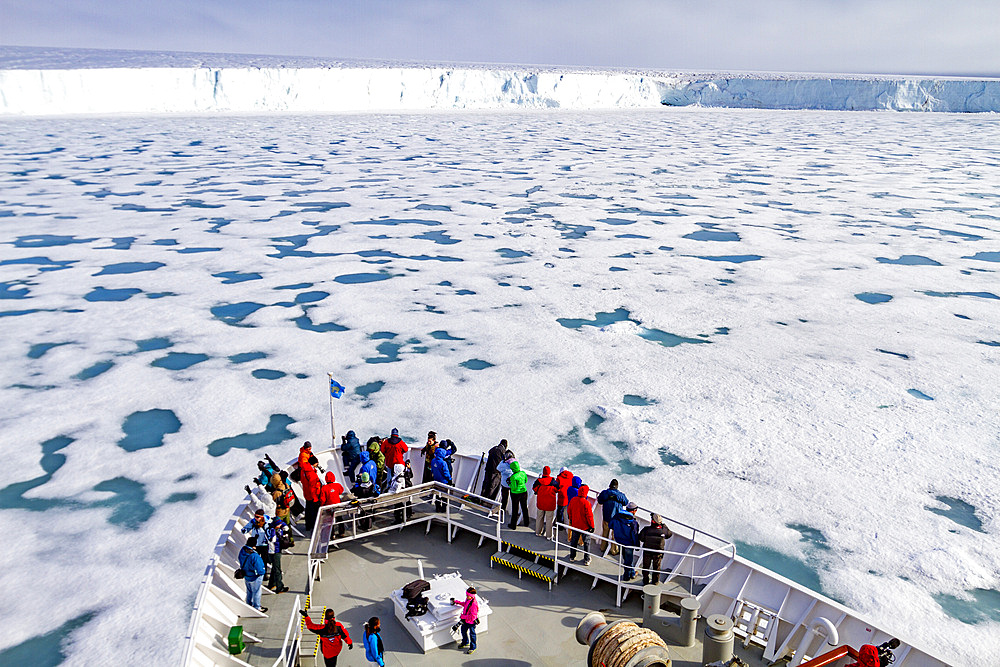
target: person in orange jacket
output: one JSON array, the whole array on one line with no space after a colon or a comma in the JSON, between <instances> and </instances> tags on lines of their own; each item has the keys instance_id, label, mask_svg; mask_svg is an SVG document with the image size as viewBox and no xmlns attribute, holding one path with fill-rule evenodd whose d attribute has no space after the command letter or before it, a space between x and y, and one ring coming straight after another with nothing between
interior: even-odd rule
<instances>
[{"instance_id":1,"label":"person in orange jacket","mask_svg":"<svg viewBox=\"0 0 1000 667\"><path fill-rule=\"evenodd\" d=\"M353 643L345 627L335 619L335 610L327 608L325 612L323 624L313 623L304 610L299 612L303 617L307 628L321 637L321 649L326 667L336 667L338 658L341 651L343 642L347 642L349 650L353 650Z\"/></svg>"},{"instance_id":2,"label":"person in orange jacket","mask_svg":"<svg viewBox=\"0 0 1000 667\"><path fill-rule=\"evenodd\" d=\"M305 441L299 451L297 464L300 469L309 464L309 458L313 456L312 451L312 446L310 441Z\"/></svg>"},{"instance_id":3,"label":"person in orange jacket","mask_svg":"<svg viewBox=\"0 0 1000 667\"><path fill-rule=\"evenodd\" d=\"M566 517L565 515L569 500L568 494L568 490L572 485L573 473L564 468L559 474L556 479L559 485L557 496L557 511L555 519L556 523L566 523Z\"/></svg>"}]
</instances>

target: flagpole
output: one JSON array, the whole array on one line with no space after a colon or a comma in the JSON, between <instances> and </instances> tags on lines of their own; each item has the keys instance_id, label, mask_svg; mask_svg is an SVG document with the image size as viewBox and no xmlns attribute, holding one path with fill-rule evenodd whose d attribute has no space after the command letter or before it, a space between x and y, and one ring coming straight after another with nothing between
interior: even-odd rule
<instances>
[{"instance_id":1,"label":"flagpole","mask_svg":"<svg viewBox=\"0 0 1000 667\"><path fill-rule=\"evenodd\" d=\"M328 373L328 390L330 405L331 439L332 437L332 448L336 449L337 444L336 441L336 437L334 415L334 400L332 388L333 386L333 378L332 373Z\"/></svg>"}]
</instances>

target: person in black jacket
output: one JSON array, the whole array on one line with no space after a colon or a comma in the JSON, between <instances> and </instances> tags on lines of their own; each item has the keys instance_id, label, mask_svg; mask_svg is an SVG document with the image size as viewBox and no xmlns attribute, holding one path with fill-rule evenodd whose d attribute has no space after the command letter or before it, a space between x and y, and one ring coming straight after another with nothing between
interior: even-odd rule
<instances>
[{"instance_id":1,"label":"person in black jacket","mask_svg":"<svg viewBox=\"0 0 1000 667\"><path fill-rule=\"evenodd\" d=\"M497 467L504 461L508 444L506 439L502 439L498 444L490 449L487 456L481 494L484 498L495 499L499 493L501 477Z\"/></svg>"},{"instance_id":2,"label":"person in black jacket","mask_svg":"<svg viewBox=\"0 0 1000 667\"><path fill-rule=\"evenodd\" d=\"M654 513L650 518L650 525L642 529L638 534L640 545L643 549L642 577L644 586L650 583L650 576L654 585L658 584L663 553L667 541L672 535L672 531L664 525L660 516Z\"/></svg>"}]
</instances>

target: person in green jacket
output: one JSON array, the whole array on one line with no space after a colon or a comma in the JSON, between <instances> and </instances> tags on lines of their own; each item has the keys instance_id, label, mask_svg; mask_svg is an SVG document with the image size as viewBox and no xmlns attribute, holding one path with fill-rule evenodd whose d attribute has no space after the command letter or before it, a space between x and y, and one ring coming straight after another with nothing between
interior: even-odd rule
<instances>
[{"instance_id":1,"label":"person in green jacket","mask_svg":"<svg viewBox=\"0 0 1000 667\"><path fill-rule=\"evenodd\" d=\"M523 525L530 528L527 504L527 476L525 472L521 470L519 463L513 460L510 464L511 474L509 480L512 510L511 511L511 520L508 526L511 529L516 529L520 510L523 517Z\"/></svg>"}]
</instances>

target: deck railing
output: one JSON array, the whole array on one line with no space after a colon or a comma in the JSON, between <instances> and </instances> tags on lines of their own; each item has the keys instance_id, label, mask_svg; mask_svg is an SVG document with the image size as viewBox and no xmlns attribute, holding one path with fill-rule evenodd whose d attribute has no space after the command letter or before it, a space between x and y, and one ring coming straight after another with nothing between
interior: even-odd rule
<instances>
[{"instance_id":1,"label":"deck railing","mask_svg":"<svg viewBox=\"0 0 1000 667\"><path fill-rule=\"evenodd\" d=\"M296 665L296 661L301 643L301 635L299 617L299 610L302 609L300 596L296 595L286 632L279 656L274 663L272 667L292 667Z\"/></svg>"},{"instance_id":2,"label":"deck railing","mask_svg":"<svg viewBox=\"0 0 1000 667\"><path fill-rule=\"evenodd\" d=\"M456 528L463 528L496 541L499 547L502 542L501 527L505 514L499 506L499 501L486 498L474 493L437 482L428 482L391 494L383 494L375 498L358 499L320 507L308 549L309 580L307 584L307 594L311 594L313 582L321 578L321 564L325 560L330 547L365 537L398 529L415 524L437 522L445 524L447 528L447 538L450 543ZM342 530L343 536L337 537Z\"/></svg>"}]
</instances>

